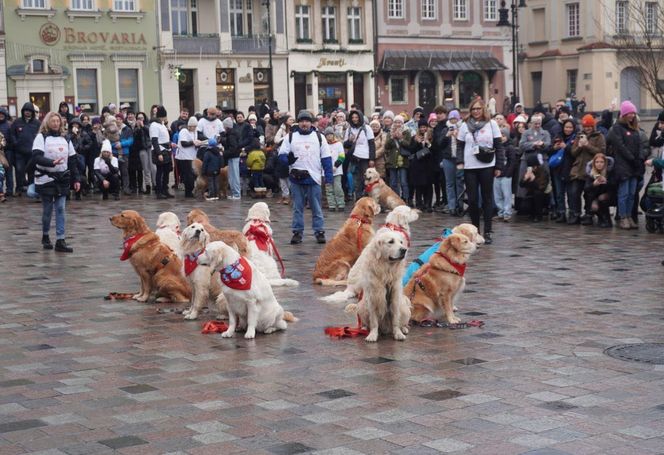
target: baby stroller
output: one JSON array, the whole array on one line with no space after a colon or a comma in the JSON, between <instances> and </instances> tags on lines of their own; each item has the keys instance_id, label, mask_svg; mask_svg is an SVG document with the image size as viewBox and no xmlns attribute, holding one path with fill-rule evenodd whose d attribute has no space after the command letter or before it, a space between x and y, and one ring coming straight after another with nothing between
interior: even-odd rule
<instances>
[{"instance_id":1,"label":"baby stroller","mask_svg":"<svg viewBox=\"0 0 664 455\"><path fill-rule=\"evenodd\" d=\"M662 182L655 182L648 185L646 192L641 201L641 208L645 211L646 230L651 233L664 233L664 187Z\"/></svg>"}]
</instances>

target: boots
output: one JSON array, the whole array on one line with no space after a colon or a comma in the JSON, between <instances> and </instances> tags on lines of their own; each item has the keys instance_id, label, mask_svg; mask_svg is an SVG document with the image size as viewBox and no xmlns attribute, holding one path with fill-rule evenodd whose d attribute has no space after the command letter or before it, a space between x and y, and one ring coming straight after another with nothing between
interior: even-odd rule
<instances>
[{"instance_id":1,"label":"boots","mask_svg":"<svg viewBox=\"0 0 664 455\"><path fill-rule=\"evenodd\" d=\"M52 250L53 248L53 244L52 244L48 235L43 235L42 238L41 242L44 250Z\"/></svg>"},{"instance_id":2,"label":"boots","mask_svg":"<svg viewBox=\"0 0 664 455\"><path fill-rule=\"evenodd\" d=\"M578 215L574 213L572 215L571 213L567 221L568 226L569 225L573 225L578 224L580 223L580 219Z\"/></svg>"},{"instance_id":3,"label":"boots","mask_svg":"<svg viewBox=\"0 0 664 455\"><path fill-rule=\"evenodd\" d=\"M73 248L69 247L66 243L64 239L58 239L57 241L56 239L55 250L57 252L73 253Z\"/></svg>"},{"instance_id":4,"label":"boots","mask_svg":"<svg viewBox=\"0 0 664 455\"><path fill-rule=\"evenodd\" d=\"M589 226L593 224L593 218L591 214L587 214L587 213L582 216L580 221L581 223L581 225Z\"/></svg>"},{"instance_id":5,"label":"boots","mask_svg":"<svg viewBox=\"0 0 664 455\"><path fill-rule=\"evenodd\" d=\"M151 187L150 185L146 185L146 188L144 192L145 195L150 195L151 191Z\"/></svg>"}]
</instances>

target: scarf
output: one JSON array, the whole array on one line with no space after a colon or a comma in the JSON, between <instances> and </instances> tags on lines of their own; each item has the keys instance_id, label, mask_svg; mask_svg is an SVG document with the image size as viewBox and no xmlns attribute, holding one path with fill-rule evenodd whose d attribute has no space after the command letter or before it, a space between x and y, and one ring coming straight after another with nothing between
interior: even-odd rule
<instances>
[{"instance_id":1,"label":"scarf","mask_svg":"<svg viewBox=\"0 0 664 455\"><path fill-rule=\"evenodd\" d=\"M483 120L475 120L475 119L471 117L470 116L466 122L467 127L470 133L473 134L477 131L481 130L487 123L487 121Z\"/></svg>"},{"instance_id":2,"label":"scarf","mask_svg":"<svg viewBox=\"0 0 664 455\"><path fill-rule=\"evenodd\" d=\"M250 289L252 280L252 270L246 258L240 257L237 261L219 270L221 280L224 285L235 290L246 290Z\"/></svg>"},{"instance_id":3,"label":"scarf","mask_svg":"<svg viewBox=\"0 0 664 455\"><path fill-rule=\"evenodd\" d=\"M134 244L146 234L136 234L133 236L131 236L125 239L123 243L123 252L120 258L121 261L125 261L131 257L130 251Z\"/></svg>"}]
</instances>

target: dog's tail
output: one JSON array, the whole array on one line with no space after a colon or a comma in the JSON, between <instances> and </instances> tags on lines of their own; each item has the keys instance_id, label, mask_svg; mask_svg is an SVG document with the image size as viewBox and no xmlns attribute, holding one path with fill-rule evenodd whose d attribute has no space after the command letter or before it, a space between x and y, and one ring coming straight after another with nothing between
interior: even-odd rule
<instances>
[{"instance_id":1,"label":"dog's tail","mask_svg":"<svg viewBox=\"0 0 664 455\"><path fill-rule=\"evenodd\" d=\"M344 310L345 313L353 313L357 314L357 313L359 310L359 305L355 303L351 303L346 306Z\"/></svg>"},{"instance_id":2,"label":"dog's tail","mask_svg":"<svg viewBox=\"0 0 664 455\"><path fill-rule=\"evenodd\" d=\"M335 292L334 294L320 298L324 301L332 303L339 303L347 301L356 297L354 293L347 288L346 290L342 291Z\"/></svg>"},{"instance_id":3,"label":"dog's tail","mask_svg":"<svg viewBox=\"0 0 664 455\"><path fill-rule=\"evenodd\" d=\"M336 280L321 278L318 278L314 279L314 284L316 284L324 286L346 286L347 284L347 280Z\"/></svg>"},{"instance_id":4,"label":"dog's tail","mask_svg":"<svg viewBox=\"0 0 664 455\"><path fill-rule=\"evenodd\" d=\"M295 280L291 279L270 279L272 280L268 280L271 286L275 287L276 286L283 286L292 287L299 286L299 282Z\"/></svg>"},{"instance_id":5,"label":"dog's tail","mask_svg":"<svg viewBox=\"0 0 664 455\"><path fill-rule=\"evenodd\" d=\"M299 319L293 315L293 313L289 311L284 311L283 318L285 321L290 322L297 322Z\"/></svg>"}]
</instances>

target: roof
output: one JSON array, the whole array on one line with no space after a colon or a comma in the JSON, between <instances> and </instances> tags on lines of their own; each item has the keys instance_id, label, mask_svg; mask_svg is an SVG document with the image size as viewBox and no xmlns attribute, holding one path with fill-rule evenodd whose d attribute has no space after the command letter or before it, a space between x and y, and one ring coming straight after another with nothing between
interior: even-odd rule
<instances>
[{"instance_id":1,"label":"roof","mask_svg":"<svg viewBox=\"0 0 664 455\"><path fill-rule=\"evenodd\" d=\"M498 70L504 70L508 68L488 51L480 51L476 50L464 51L442 51L438 50L434 51L412 50L385 50L379 70L388 71L422 70L453 71L458 71L481 70L485 71Z\"/></svg>"}]
</instances>

